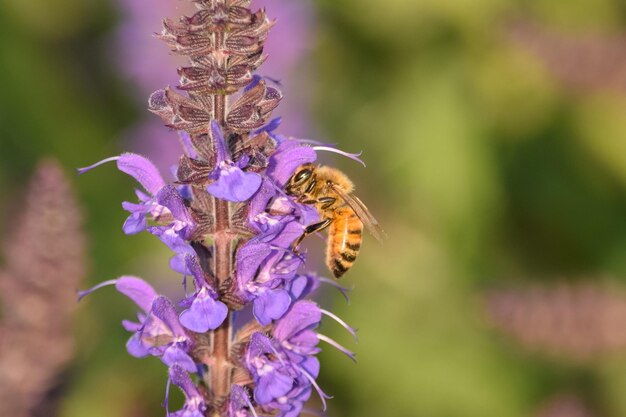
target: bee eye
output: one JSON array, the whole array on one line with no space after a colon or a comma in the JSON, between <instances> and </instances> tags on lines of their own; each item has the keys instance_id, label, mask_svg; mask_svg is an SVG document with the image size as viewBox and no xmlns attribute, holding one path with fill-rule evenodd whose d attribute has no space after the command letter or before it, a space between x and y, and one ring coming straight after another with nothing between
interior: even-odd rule
<instances>
[{"instance_id":1,"label":"bee eye","mask_svg":"<svg viewBox=\"0 0 626 417\"><path fill-rule=\"evenodd\" d=\"M299 185L301 184L309 178L311 177L312 173L313 172L309 169L304 169L297 173L294 177L294 183L295 185Z\"/></svg>"}]
</instances>

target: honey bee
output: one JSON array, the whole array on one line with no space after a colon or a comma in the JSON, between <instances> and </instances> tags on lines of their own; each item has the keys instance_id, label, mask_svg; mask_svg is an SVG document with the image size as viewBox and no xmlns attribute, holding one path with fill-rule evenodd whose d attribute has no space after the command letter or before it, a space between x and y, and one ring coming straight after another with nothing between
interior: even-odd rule
<instances>
[{"instance_id":1,"label":"honey bee","mask_svg":"<svg viewBox=\"0 0 626 417\"><path fill-rule=\"evenodd\" d=\"M298 202L315 206L321 218L320 222L311 225L306 228L303 235L294 243L294 247L298 246L304 237L328 228L328 235L326 257L326 264L336 278L342 277L353 265L359 252L363 238L362 234L364 225L377 240L382 241L385 237L385 233L363 203L352 193L354 186L350 179L343 173L335 168L306 164L299 167L296 172L289 180L285 188L287 194L296 197Z\"/></svg>"}]
</instances>

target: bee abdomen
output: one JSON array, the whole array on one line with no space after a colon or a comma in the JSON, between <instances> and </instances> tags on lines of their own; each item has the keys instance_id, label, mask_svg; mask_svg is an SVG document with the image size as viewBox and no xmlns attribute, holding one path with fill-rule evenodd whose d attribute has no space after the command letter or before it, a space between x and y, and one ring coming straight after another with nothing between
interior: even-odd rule
<instances>
[{"instance_id":1,"label":"bee abdomen","mask_svg":"<svg viewBox=\"0 0 626 417\"><path fill-rule=\"evenodd\" d=\"M361 245L363 225L359 218L351 210L336 216L329 229L329 237L327 249L327 266L332 272L335 278L339 278L345 274L353 265L357 257Z\"/></svg>"}]
</instances>

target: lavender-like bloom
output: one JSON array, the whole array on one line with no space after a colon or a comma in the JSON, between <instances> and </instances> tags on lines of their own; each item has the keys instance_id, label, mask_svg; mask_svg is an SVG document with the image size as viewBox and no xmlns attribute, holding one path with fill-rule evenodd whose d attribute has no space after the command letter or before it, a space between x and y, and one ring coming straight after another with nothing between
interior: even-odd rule
<instances>
[{"instance_id":1,"label":"lavender-like bloom","mask_svg":"<svg viewBox=\"0 0 626 417\"><path fill-rule=\"evenodd\" d=\"M536 414L537 417L593 417L597 415L592 412L582 400L576 396L571 394L559 394L553 398L549 399L543 407Z\"/></svg>"},{"instance_id":2,"label":"lavender-like bloom","mask_svg":"<svg viewBox=\"0 0 626 417\"><path fill-rule=\"evenodd\" d=\"M0 271L0 416L23 417L55 414L55 398L48 395L62 382L60 378L73 356L74 344L71 328L72 314L76 308L70 292L79 285L85 274L85 239L81 224L81 214L70 184L59 164L52 159L40 162L27 190L27 197L15 222L15 228L3 243L3 258L7 260ZM41 352L45 345L45 355Z\"/></svg>"},{"instance_id":3,"label":"lavender-like bloom","mask_svg":"<svg viewBox=\"0 0 626 417\"><path fill-rule=\"evenodd\" d=\"M316 381L320 372L319 341L326 342L354 360L354 353L316 331L324 315L333 319L355 336L355 331L336 316L309 299L324 279L305 271L306 253L295 250L294 244L320 217L314 206L301 203L286 194L283 188L301 164L316 162L318 150L339 152L358 161L358 157L326 146L316 146L275 133L281 122L271 116L283 96L272 80L254 74L265 59L263 45L274 22L267 18L264 10L250 11L250 0L194 0L196 13L176 20L164 19L161 37L174 54L188 57L190 65L179 68L180 82L176 89L166 87L151 94L148 108L181 135L183 147L173 183L168 184L149 160L137 154L126 154L102 161L116 161L119 169L136 179L144 190L136 191L139 202L122 204L131 213L122 230L127 234L146 231L157 237L174 252L170 267L184 275L184 295L178 303L172 302L139 278L126 276L103 283L81 295L110 284L133 301L140 310L136 322L124 321L124 328L132 333L126 349L135 357L156 356L169 367L169 381L183 391L186 400L182 409L169 414L178 417L224 416L235 417L267 415L297 417L311 394L316 391L325 405L328 398ZM234 311L249 309L254 319L235 332L232 327ZM193 290L186 287L188 277L192 277Z\"/></svg>"},{"instance_id":4,"label":"lavender-like bloom","mask_svg":"<svg viewBox=\"0 0 626 417\"><path fill-rule=\"evenodd\" d=\"M527 349L546 353L551 356L584 362L602 355L626 349L626 336L622 330L626 323L626 293L614 285L580 283L576 284L562 283L554 286L535 286L527 288L493 290L487 296L487 312L490 320L495 327L511 337Z\"/></svg>"}]
</instances>

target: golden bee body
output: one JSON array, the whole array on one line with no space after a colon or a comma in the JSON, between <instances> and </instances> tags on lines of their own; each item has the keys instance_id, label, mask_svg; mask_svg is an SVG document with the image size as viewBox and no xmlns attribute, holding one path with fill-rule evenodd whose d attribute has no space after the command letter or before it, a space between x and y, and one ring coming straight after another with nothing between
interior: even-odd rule
<instances>
[{"instance_id":1,"label":"golden bee body","mask_svg":"<svg viewBox=\"0 0 626 417\"><path fill-rule=\"evenodd\" d=\"M308 227L302 237L328 228L328 235L326 255L326 264L336 278L343 276L353 265L358 255L362 243L364 225L377 239L382 240L384 233L374 218L360 200L352 194L354 188L353 184L345 174L335 168L305 164L298 168L285 187L287 194L296 197L299 202L315 206L321 218L320 222Z\"/></svg>"}]
</instances>

